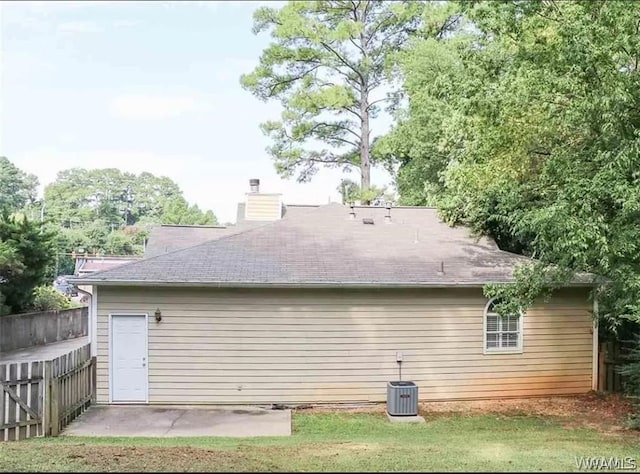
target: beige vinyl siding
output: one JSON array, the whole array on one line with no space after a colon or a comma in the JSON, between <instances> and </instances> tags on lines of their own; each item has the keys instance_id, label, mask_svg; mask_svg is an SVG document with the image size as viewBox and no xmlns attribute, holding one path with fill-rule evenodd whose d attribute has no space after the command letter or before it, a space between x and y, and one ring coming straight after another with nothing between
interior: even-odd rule
<instances>
[{"instance_id":1,"label":"beige vinyl siding","mask_svg":"<svg viewBox=\"0 0 640 474\"><path fill-rule=\"evenodd\" d=\"M529 309L524 318L523 354L483 354L483 313L486 303L480 289L366 290L292 290L156 289L100 287L98 299L98 343L97 394L99 404L108 402L108 313L149 313L149 403L279 403L385 401L386 381L398 379L396 351L403 351L402 377L417 382L421 400L435 400L572 394L590 391L592 372L592 323L586 291L565 291L545 305ZM157 307L162 311L162 321L158 324L152 316Z\"/></svg>"},{"instance_id":2,"label":"beige vinyl siding","mask_svg":"<svg viewBox=\"0 0 640 474\"><path fill-rule=\"evenodd\" d=\"M257 194L249 193L247 197L245 209L245 219L259 221L263 220L268 221L277 220L281 218L282 211L281 196L280 194Z\"/></svg>"}]
</instances>

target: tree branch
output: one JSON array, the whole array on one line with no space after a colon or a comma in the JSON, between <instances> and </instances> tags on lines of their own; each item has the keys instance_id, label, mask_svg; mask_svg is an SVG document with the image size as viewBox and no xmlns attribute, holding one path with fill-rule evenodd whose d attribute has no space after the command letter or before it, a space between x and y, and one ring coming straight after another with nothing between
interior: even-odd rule
<instances>
[{"instance_id":1,"label":"tree branch","mask_svg":"<svg viewBox=\"0 0 640 474\"><path fill-rule=\"evenodd\" d=\"M390 99L389 97L384 97L386 98L379 99L372 102L370 102L366 108L366 110L369 110L374 104L386 101Z\"/></svg>"},{"instance_id":2,"label":"tree branch","mask_svg":"<svg viewBox=\"0 0 640 474\"><path fill-rule=\"evenodd\" d=\"M341 164L343 165L356 166L342 159L343 158L333 155L329 155L331 156L325 158L313 157L307 157L299 159L294 162L293 166L298 166L309 162L327 164Z\"/></svg>"},{"instance_id":3,"label":"tree branch","mask_svg":"<svg viewBox=\"0 0 640 474\"><path fill-rule=\"evenodd\" d=\"M350 2L352 6L351 11L351 12L353 15L353 20L357 22L358 21L358 17L357 12L358 7L354 1L352 0Z\"/></svg>"},{"instance_id":4,"label":"tree branch","mask_svg":"<svg viewBox=\"0 0 640 474\"><path fill-rule=\"evenodd\" d=\"M443 24L439 29L438 33L436 35L436 39L441 39L444 34L447 30L457 22L458 22L461 17L462 16L458 14L454 14L447 18Z\"/></svg>"},{"instance_id":5,"label":"tree branch","mask_svg":"<svg viewBox=\"0 0 640 474\"><path fill-rule=\"evenodd\" d=\"M360 120L362 120L362 116L357 108L356 110L355 110L349 107L344 107L344 110L354 115Z\"/></svg>"},{"instance_id":6,"label":"tree branch","mask_svg":"<svg viewBox=\"0 0 640 474\"><path fill-rule=\"evenodd\" d=\"M312 68L299 75L276 83L271 86L269 92L268 97L272 97L275 89L282 85L290 84L301 79L314 71L318 69L323 65L320 64Z\"/></svg>"},{"instance_id":7,"label":"tree branch","mask_svg":"<svg viewBox=\"0 0 640 474\"><path fill-rule=\"evenodd\" d=\"M364 55L365 53L364 49L357 43L352 39L354 38L349 38L349 42L357 48L360 52L360 53Z\"/></svg>"},{"instance_id":8,"label":"tree branch","mask_svg":"<svg viewBox=\"0 0 640 474\"><path fill-rule=\"evenodd\" d=\"M341 138L342 137L331 137L333 138L328 138L328 140L333 140L346 144L350 145L356 148L359 148L361 144L353 142L349 140Z\"/></svg>"},{"instance_id":9,"label":"tree branch","mask_svg":"<svg viewBox=\"0 0 640 474\"><path fill-rule=\"evenodd\" d=\"M326 49L331 52L334 56L338 58L338 60L355 73L359 76L363 84L366 82L364 77L363 77L361 72L343 58L343 56L325 42L319 43Z\"/></svg>"},{"instance_id":10,"label":"tree branch","mask_svg":"<svg viewBox=\"0 0 640 474\"><path fill-rule=\"evenodd\" d=\"M321 127L332 128L339 130L343 130L353 135L357 138L359 139L360 135L348 127L336 123L332 123L320 122L310 129L308 133L310 133L314 132L319 128Z\"/></svg>"}]
</instances>

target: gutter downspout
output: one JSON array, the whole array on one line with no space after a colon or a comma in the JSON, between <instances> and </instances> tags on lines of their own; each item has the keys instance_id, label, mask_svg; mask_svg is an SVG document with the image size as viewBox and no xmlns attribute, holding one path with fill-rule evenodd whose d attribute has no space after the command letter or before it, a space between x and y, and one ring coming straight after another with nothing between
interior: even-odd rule
<instances>
[{"instance_id":1,"label":"gutter downspout","mask_svg":"<svg viewBox=\"0 0 640 474\"><path fill-rule=\"evenodd\" d=\"M96 335L97 321L97 286L91 285L93 293L81 289L76 286L77 291L89 297L88 323L88 335L89 339L91 356L94 357L97 355L97 339Z\"/></svg>"}]
</instances>

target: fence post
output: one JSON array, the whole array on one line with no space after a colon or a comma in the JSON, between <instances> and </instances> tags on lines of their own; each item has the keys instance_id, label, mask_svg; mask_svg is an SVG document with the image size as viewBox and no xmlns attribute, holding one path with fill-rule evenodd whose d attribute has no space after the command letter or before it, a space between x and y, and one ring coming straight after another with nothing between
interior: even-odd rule
<instances>
[{"instance_id":1,"label":"fence post","mask_svg":"<svg viewBox=\"0 0 640 474\"><path fill-rule=\"evenodd\" d=\"M607 391L607 356L608 358L607 343L601 343L600 346L598 361L599 361L598 374L598 391Z\"/></svg>"},{"instance_id":2,"label":"fence post","mask_svg":"<svg viewBox=\"0 0 640 474\"><path fill-rule=\"evenodd\" d=\"M97 398L96 392L97 392L96 386L97 388L97 357L95 356L90 358L92 362L90 367L91 375L91 385L90 389L92 394L91 403L95 405Z\"/></svg>"},{"instance_id":3,"label":"fence post","mask_svg":"<svg viewBox=\"0 0 640 474\"><path fill-rule=\"evenodd\" d=\"M50 412L51 432L51 436L58 436L59 434L60 421L59 416L59 384L57 378L51 377L49 386L50 390L49 402Z\"/></svg>"},{"instance_id":4,"label":"fence post","mask_svg":"<svg viewBox=\"0 0 640 474\"><path fill-rule=\"evenodd\" d=\"M50 402L52 379L51 375L52 373L51 360L44 361L43 378L43 392L42 396L43 398L42 402L43 418L43 436L51 436L51 417Z\"/></svg>"}]
</instances>

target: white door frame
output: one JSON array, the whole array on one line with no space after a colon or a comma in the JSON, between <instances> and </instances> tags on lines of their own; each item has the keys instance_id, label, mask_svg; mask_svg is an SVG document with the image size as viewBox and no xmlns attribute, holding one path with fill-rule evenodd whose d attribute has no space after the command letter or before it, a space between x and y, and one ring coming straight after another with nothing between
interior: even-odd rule
<instances>
[{"instance_id":1,"label":"white door frame","mask_svg":"<svg viewBox=\"0 0 640 474\"><path fill-rule=\"evenodd\" d=\"M108 347L109 353L109 369L108 373L109 393L109 403L126 404L130 404L149 403L149 377L148 370L149 366L148 347L148 334L149 326L148 321L149 317L148 313L118 312L120 313L109 313L108 318L108 323L109 327L108 331L109 335L109 343ZM115 316L145 316L145 347L144 352L146 355L145 376L145 398L144 402L136 401L121 401L113 402L113 395L113 336L112 317Z\"/></svg>"}]
</instances>

